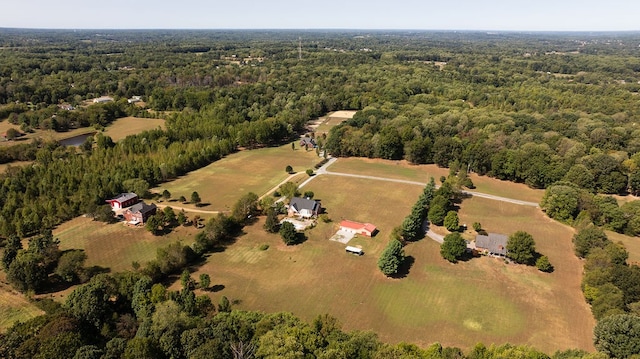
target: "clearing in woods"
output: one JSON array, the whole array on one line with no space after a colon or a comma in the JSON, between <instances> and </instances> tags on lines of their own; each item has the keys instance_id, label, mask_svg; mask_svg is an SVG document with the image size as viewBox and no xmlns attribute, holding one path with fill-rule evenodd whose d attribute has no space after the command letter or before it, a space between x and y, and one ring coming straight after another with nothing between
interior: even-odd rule
<instances>
[{"instance_id":1,"label":"clearing in woods","mask_svg":"<svg viewBox=\"0 0 640 359\"><path fill-rule=\"evenodd\" d=\"M104 134L110 136L114 141L118 141L128 136L140 133L144 131L151 130L158 128L165 129L165 120L163 119L142 118L134 117L124 117L113 122L104 130Z\"/></svg>"},{"instance_id":2,"label":"clearing in woods","mask_svg":"<svg viewBox=\"0 0 640 359\"><path fill-rule=\"evenodd\" d=\"M353 117L357 111L345 110L340 111L336 111L327 115L316 120L314 125L311 126L317 134L328 133L331 128Z\"/></svg>"},{"instance_id":3,"label":"clearing in woods","mask_svg":"<svg viewBox=\"0 0 640 359\"><path fill-rule=\"evenodd\" d=\"M333 222L322 223L307 233L308 241L296 246L285 247L278 235L267 234L262 228L263 218L253 225L245 228L245 233L234 245L219 253L215 253L192 275L196 279L201 272L210 274L217 292L209 293L215 303L223 295L237 302L237 308L268 311L291 311L308 321L323 312L336 316L346 329L373 330L385 341L394 342L406 341L425 346L435 342L468 349L478 342L528 344L550 353L570 348L593 350L592 341L593 318L580 290L581 263L573 254L571 242L572 229L549 219L538 209L479 198L468 199L463 202L460 216L465 222L480 221L487 230L508 234L518 230L526 230L534 236L540 252L548 256L557 269L553 274L541 273L534 268L505 263L501 260L483 257L452 265L441 258L438 244L427 238L408 245L405 249L412 264L406 277L401 279L386 278L377 268L376 261L388 240L390 231L402 222L421 191L422 187L403 184L389 186L388 182L323 175L318 177L304 188L314 191ZM348 245L361 246L366 254L361 257L345 254L343 244L328 240L342 218L373 223L381 230L375 238L357 236ZM265 252L258 249L263 243L271 246ZM177 289L180 283L175 283L172 288Z\"/></svg>"}]
</instances>

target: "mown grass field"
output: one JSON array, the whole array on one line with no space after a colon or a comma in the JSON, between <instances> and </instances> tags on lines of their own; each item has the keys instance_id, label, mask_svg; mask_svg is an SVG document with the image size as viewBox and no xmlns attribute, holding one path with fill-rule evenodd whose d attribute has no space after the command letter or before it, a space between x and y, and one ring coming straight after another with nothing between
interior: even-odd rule
<instances>
[{"instance_id":1,"label":"mown grass field","mask_svg":"<svg viewBox=\"0 0 640 359\"><path fill-rule=\"evenodd\" d=\"M434 177L437 184L440 184L439 178L442 176L448 176L449 170L446 168L441 168L436 165L412 165L405 161L393 161L377 159L361 158L341 158L327 169L330 171L339 172L407 180L422 182L427 183L430 177ZM544 190L540 190L532 189L525 185L499 180L485 176L479 176L473 173L469 175L476 188L469 190L510 198L539 203L544 194Z\"/></svg>"},{"instance_id":2,"label":"mown grass field","mask_svg":"<svg viewBox=\"0 0 640 359\"><path fill-rule=\"evenodd\" d=\"M132 117L124 117L126 118L121 118L115 121L105 128L104 134L110 136L114 141L118 141L130 135L136 134L148 130L159 128L164 129L165 127L165 119L156 119Z\"/></svg>"},{"instance_id":3,"label":"mown grass field","mask_svg":"<svg viewBox=\"0 0 640 359\"><path fill-rule=\"evenodd\" d=\"M26 321L44 313L27 299L22 294L15 290L7 283L5 273L0 270L0 332L4 332L9 328L17 321Z\"/></svg>"},{"instance_id":4,"label":"mown grass field","mask_svg":"<svg viewBox=\"0 0 640 359\"><path fill-rule=\"evenodd\" d=\"M581 264L573 255L571 244L572 229L549 220L540 210L478 198L467 199L462 205L460 216L468 222L480 221L487 230L508 234L520 228L529 231L537 241L539 251L548 256L557 269L553 274L540 273L534 268L512 265L493 258L479 258L453 265L441 259L437 242L425 238L404 248L413 261L406 278L388 279L377 270L377 259L387 242L389 233L394 226L399 225L422 189L416 186L333 176L318 176L305 189L313 190L334 222L320 225L308 232L309 239L300 245L289 247L283 245L278 235L267 234L262 228L262 220L248 227L236 243L223 252L212 254L204 265L195 270L195 279L201 273L210 273L213 284L222 290L210 294L215 303L223 295L237 302L236 308L269 311L291 311L307 320L324 313L337 316L346 329L375 330L383 340L392 342L407 341L426 346L434 342L468 348L479 342L527 344L551 353L558 349L577 348L592 350L592 332L594 321L580 291ZM374 223L381 231L375 238L357 237L348 244L361 246L366 254L361 257L345 254L343 244L327 241L342 218ZM271 246L265 252L258 249L263 243Z\"/></svg>"},{"instance_id":5,"label":"mown grass field","mask_svg":"<svg viewBox=\"0 0 640 359\"><path fill-rule=\"evenodd\" d=\"M309 168L313 169L315 164L321 161L314 150L305 151L299 147L296 140L295 150L291 150L291 144L275 147L252 150L244 150L230 155L205 167L192 172L180 178L156 188L152 191L160 193L165 189L169 190L173 198L178 198L183 195L189 201L192 192L197 191L205 205L200 209L208 210L225 211L230 210L235 202L242 196L249 192L253 192L261 196L290 176L285 171L286 165L291 165L296 173L301 173L301 179L307 176L304 172ZM184 206L191 208L192 204Z\"/></svg>"},{"instance_id":6,"label":"mown grass field","mask_svg":"<svg viewBox=\"0 0 640 359\"><path fill-rule=\"evenodd\" d=\"M60 240L60 249L83 249L87 255L86 266L98 266L110 269L113 272L132 270L132 263L136 261L143 266L146 262L155 258L157 249L178 240L182 241L186 244L192 243L197 230L192 227L176 227L171 234L164 236L154 236L142 227L135 228L126 226L122 223L108 224L94 221L88 218L79 217L61 225L54 230L54 236Z\"/></svg>"}]
</instances>

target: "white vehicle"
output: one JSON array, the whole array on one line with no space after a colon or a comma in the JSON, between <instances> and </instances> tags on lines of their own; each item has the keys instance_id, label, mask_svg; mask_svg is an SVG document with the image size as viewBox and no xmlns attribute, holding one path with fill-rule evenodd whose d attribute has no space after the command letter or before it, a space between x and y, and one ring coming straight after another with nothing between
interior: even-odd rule
<instances>
[{"instance_id":1,"label":"white vehicle","mask_svg":"<svg viewBox=\"0 0 640 359\"><path fill-rule=\"evenodd\" d=\"M349 253L360 256L365 254L364 253L361 248L359 248L351 246L347 246L345 249L347 253Z\"/></svg>"}]
</instances>

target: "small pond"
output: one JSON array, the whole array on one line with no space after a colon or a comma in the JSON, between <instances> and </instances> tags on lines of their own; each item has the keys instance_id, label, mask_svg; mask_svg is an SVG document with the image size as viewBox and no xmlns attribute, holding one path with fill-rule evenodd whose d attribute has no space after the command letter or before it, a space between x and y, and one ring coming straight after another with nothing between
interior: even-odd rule
<instances>
[{"instance_id":1,"label":"small pond","mask_svg":"<svg viewBox=\"0 0 640 359\"><path fill-rule=\"evenodd\" d=\"M95 132L91 132L93 133L90 133L79 135L64 139L58 141L61 145L66 146L79 146L84 143L87 138L92 136L96 133Z\"/></svg>"}]
</instances>

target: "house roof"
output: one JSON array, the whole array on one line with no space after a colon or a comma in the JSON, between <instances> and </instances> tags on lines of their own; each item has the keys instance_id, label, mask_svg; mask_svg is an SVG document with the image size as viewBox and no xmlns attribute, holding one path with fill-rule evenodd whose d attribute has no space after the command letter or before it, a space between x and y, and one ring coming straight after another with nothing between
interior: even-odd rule
<instances>
[{"instance_id":1,"label":"house roof","mask_svg":"<svg viewBox=\"0 0 640 359\"><path fill-rule=\"evenodd\" d=\"M485 249L492 253L506 255L507 251L506 248L508 237L505 235L493 233L489 233L488 235L476 235L476 247L479 248Z\"/></svg>"},{"instance_id":2,"label":"house roof","mask_svg":"<svg viewBox=\"0 0 640 359\"><path fill-rule=\"evenodd\" d=\"M367 231L372 233L376 231L377 229L378 228L374 225L369 223L365 223L364 227Z\"/></svg>"},{"instance_id":3,"label":"house roof","mask_svg":"<svg viewBox=\"0 0 640 359\"><path fill-rule=\"evenodd\" d=\"M134 199L138 197L137 194L130 192L128 193L121 193L117 196L107 201L109 202L114 201L122 203L132 199Z\"/></svg>"},{"instance_id":4,"label":"house roof","mask_svg":"<svg viewBox=\"0 0 640 359\"><path fill-rule=\"evenodd\" d=\"M153 203L149 205L144 202L140 202L130 207L129 210L132 213L138 213L145 214L149 212L157 209L157 206Z\"/></svg>"},{"instance_id":5,"label":"house roof","mask_svg":"<svg viewBox=\"0 0 640 359\"><path fill-rule=\"evenodd\" d=\"M348 220L344 220L340 222L340 227L343 227L352 229L357 230L361 230L363 229L367 231L372 233L377 229L375 225L368 223L362 223Z\"/></svg>"},{"instance_id":6,"label":"house roof","mask_svg":"<svg viewBox=\"0 0 640 359\"><path fill-rule=\"evenodd\" d=\"M298 212L305 209L309 210L314 212L318 210L320 205L319 201L299 197L295 197L291 199L289 206L294 208Z\"/></svg>"}]
</instances>

